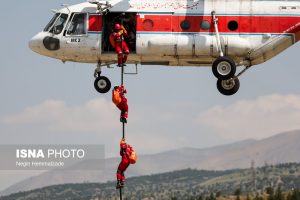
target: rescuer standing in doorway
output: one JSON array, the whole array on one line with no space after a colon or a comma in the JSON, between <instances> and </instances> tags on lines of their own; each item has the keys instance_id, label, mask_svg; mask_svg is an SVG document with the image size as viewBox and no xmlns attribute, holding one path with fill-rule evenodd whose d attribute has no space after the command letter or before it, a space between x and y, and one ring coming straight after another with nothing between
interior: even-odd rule
<instances>
[{"instance_id":1,"label":"rescuer standing in doorway","mask_svg":"<svg viewBox=\"0 0 300 200\"><path fill-rule=\"evenodd\" d=\"M128 46L124 40L124 36L126 36L128 35L126 29L121 25L117 23L116 25L115 23L113 35L115 44L115 48L118 56L118 66L120 67L125 66L126 61L129 54L129 50Z\"/></svg>"}]
</instances>

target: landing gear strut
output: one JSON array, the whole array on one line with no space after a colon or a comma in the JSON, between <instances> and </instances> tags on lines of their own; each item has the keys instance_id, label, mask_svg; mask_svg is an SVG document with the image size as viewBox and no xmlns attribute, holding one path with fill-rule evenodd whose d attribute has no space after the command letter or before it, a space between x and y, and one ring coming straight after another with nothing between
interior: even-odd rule
<instances>
[{"instance_id":1,"label":"landing gear strut","mask_svg":"<svg viewBox=\"0 0 300 200\"><path fill-rule=\"evenodd\" d=\"M97 67L95 70L94 77L96 78L94 84L95 89L100 93L107 93L111 88L111 84L110 80L106 77L105 76L101 76L101 67L102 67L100 63L99 64L98 62Z\"/></svg>"},{"instance_id":2,"label":"landing gear strut","mask_svg":"<svg viewBox=\"0 0 300 200\"><path fill-rule=\"evenodd\" d=\"M212 71L215 77L218 79L217 84L217 88L221 94L229 96L235 94L238 90L240 86L240 83L238 77L239 76L246 71L247 68L240 73L238 74L240 75L235 76L236 70L236 65L233 59L224 55L222 48L220 36L218 30L218 19L216 16L214 11L210 14L212 14L214 26L216 34L217 51L218 51L220 56L213 62L212 67Z\"/></svg>"}]
</instances>

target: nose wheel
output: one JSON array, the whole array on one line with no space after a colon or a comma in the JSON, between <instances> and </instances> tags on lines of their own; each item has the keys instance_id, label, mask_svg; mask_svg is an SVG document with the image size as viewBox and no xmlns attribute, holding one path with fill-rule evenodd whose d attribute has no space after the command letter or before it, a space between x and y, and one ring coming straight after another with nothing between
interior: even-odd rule
<instances>
[{"instance_id":1,"label":"nose wheel","mask_svg":"<svg viewBox=\"0 0 300 200\"><path fill-rule=\"evenodd\" d=\"M97 92L102 93L107 93L111 88L111 83L109 79L107 77L103 76L100 76L96 78L94 84L94 86L97 91Z\"/></svg>"},{"instance_id":2,"label":"nose wheel","mask_svg":"<svg viewBox=\"0 0 300 200\"><path fill-rule=\"evenodd\" d=\"M105 76L101 76L101 66L98 62L97 68L95 69L94 78L95 76L94 86L97 92L101 93L104 94L102 93L107 93L111 88L111 84L110 80L106 77Z\"/></svg>"}]
</instances>

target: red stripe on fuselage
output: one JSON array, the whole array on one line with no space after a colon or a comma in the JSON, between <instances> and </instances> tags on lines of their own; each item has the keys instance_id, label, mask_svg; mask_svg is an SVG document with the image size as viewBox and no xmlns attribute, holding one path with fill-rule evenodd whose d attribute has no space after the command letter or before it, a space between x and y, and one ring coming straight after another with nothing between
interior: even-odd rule
<instances>
[{"instance_id":1,"label":"red stripe on fuselage","mask_svg":"<svg viewBox=\"0 0 300 200\"><path fill-rule=\"evenodd\" d=\"M88 31L98 32L102 31L102 16L100 15L90 15L89 18L89 26Z\"/></svg>"},{"instance_id":2,"label":"red stripe on fuselage","mask_svg":"<svg viewBox=\"0 0 300 200\"><path fill-rule=\"evenodd\" d=\"M286 32L289 33L295 33L295 40L296 42L300 40L300 22L298 22L298 23L290 27Z\"/></svg>"},{"instance_id":3,"label":"red stripe on fuselage","mask_svg":"<svg viewBox=\"0 0 300 200\"><path fill-rule=\"evenodd\" d=\"M296 33L296 29L289 31L289 29L299 23L300 23L300 16L218 16L218 24L219 32L232 33ZM137 31L148 32L214 32L214 28L211 16L183 16L161 15L143 15L143 18L137 15ZM145 30L143 27L143 21L149 19L153 21L153 28L150 30ZM208 20L212 27L208 30L204 30L200 29L200 25L203 20ZM235 31L231 31L228 27L228 23L233 20L238 22L238 27ZM181 22L185 20L189 21L191 26L188 30L183 30L180 26Z\"/></svg>"},{"instance_id":4,"label":"red stripe on fuselage","mask_svg":"<svg viewBox=\"0 0 300 200\"><path fill-rule=\"evenodd\" d=\"M299 31L295 34L295 38L296 42L300 40L300 31Z\"/></svg>"}]
</instances>

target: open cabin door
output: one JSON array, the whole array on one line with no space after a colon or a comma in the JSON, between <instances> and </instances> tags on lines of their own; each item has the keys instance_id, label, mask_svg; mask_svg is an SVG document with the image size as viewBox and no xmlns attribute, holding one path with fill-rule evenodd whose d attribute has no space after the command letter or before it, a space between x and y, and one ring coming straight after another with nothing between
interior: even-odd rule
<instances>
[{"instance_id":1,"label":"open cabin door","mask_svg":"<svg viewBox=\"0 0 300 200\"><path fill-rule=\"evenodd\" d=\"M127 44L131 53L136 51L136 13L125 13L125 16L123 13L119 12L110 12L105 15L103 15L102 23L103 23L102 46L102 53L108 53L115 52L115 48L114 50L112 43L111 45L110 37L114 30L114 25L117 23L121 25L123 24L124 27L127 31L128 35L124 40Z\"/></svg>"}]
</instances>

